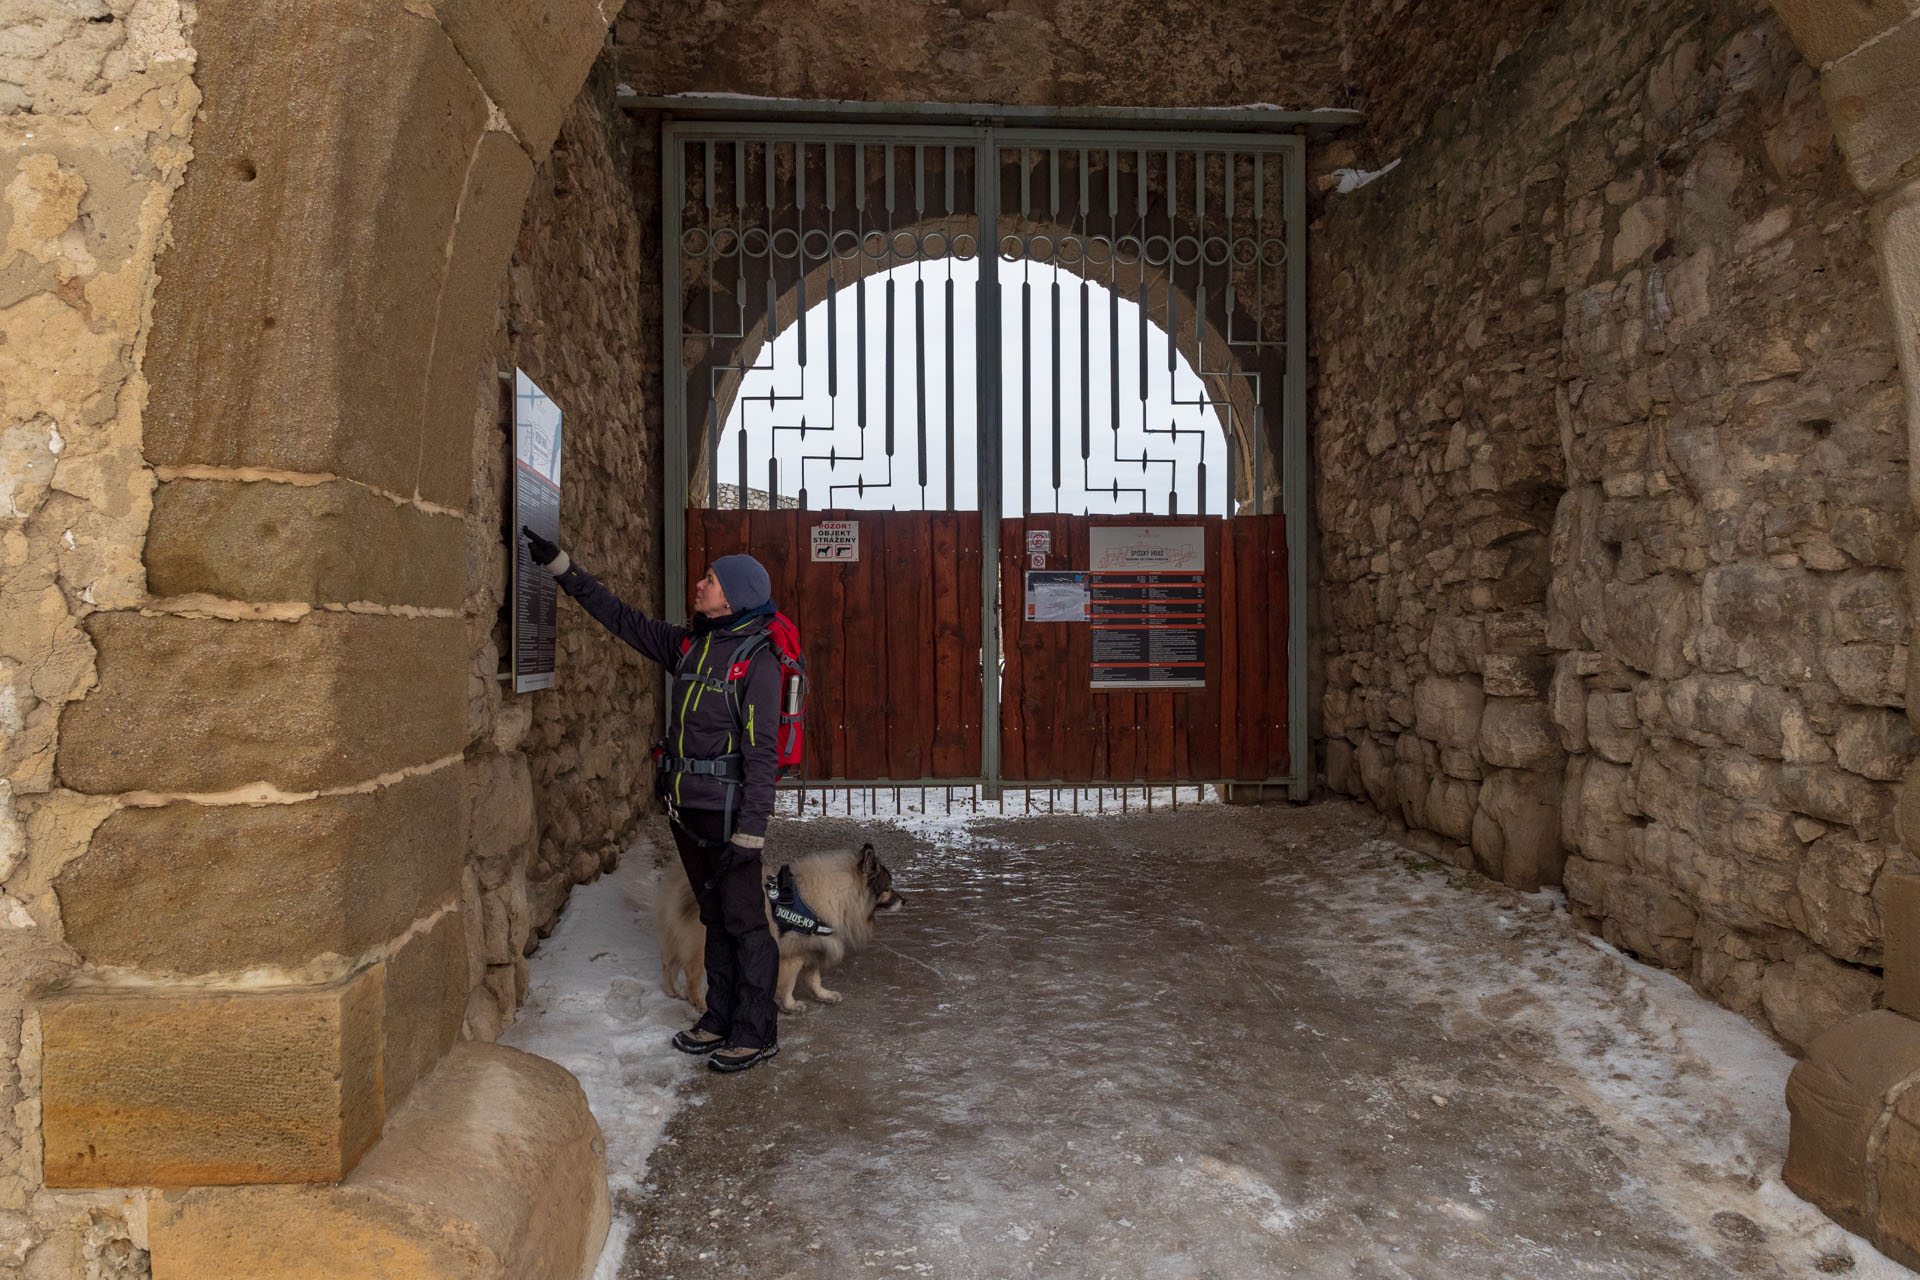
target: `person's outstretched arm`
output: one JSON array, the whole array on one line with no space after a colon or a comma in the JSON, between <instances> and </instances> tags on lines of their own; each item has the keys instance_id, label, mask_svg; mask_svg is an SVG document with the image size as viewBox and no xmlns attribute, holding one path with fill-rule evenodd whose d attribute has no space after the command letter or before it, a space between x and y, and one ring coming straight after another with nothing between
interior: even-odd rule
<instances>
[{"instance_id":1,"label":"person's outstretched arm","mask_svg":"<svg viewBox=\"0 0 1920 1280\"><path fill-rule=\"evenodd\" d=\"M670 668L679 661L681 640L688 634L687 630L647 616L624 602L554 544L522 526L533 560L553 575L558 584L610 632L648 658Z\"/></svg>"}]
</instances>

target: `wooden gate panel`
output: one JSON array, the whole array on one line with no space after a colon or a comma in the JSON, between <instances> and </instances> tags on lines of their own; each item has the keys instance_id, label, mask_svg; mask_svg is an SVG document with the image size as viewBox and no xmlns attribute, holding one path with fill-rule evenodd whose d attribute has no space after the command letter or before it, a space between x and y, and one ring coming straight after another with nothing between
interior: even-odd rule
<instances>
[{"instance_id":1,"label":"wooden gate panel","mask_svg":"<svg viewBox=\"0 0 1920 1280\"><path fill-rule=\"evenodd\" d=\"M1258 780L1287 775L1287 624L1284 525L1280 516L1234 518L1074 517L1037 513L1002 524L1002 580L1006 662L1003 671L1002 776L1011 782ZM1190 525L1205 528L1207 570L1207 684L1203 689L1093 690L1091 686L1091 630L1082 624L1024 622L1024 573L1029 568L1025 537L1029 531L1050 530L1056 550L1050 568L1079 569L1091 564L1091 528L1116 525Z\"/></svg>"},{"instance_id":2,"label":"wooden gate panel","mask_svg":"<svg viewBox=\"0 0 1920 1280\"><path fill-rule=\"evenodd\" d=\"M715 557L736 552L752 553L768 570L775 601L798 625L807 650L810 688L807 711L807 779L868 781L979 777L982 769L979 654L980 521L976 512L751 511L689 509L686 514L689 578L697 581ZM853 563L813 562L810 526L827 519L855 520L860 528L860 560Z\"/></svg>"}]
</instances>

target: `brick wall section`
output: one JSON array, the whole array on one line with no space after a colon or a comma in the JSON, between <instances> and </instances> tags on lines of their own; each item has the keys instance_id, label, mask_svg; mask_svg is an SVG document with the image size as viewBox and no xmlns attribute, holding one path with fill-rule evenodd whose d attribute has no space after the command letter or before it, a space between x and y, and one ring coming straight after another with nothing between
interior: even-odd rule
<instances>
[{"instance_id":1,"label":"brick wall section","mask_svg":"<svg viewBox=\"0 0 1920 1280\"><path fill-rule=\"evenodd\" d=\"M1574 914L1618 945L1683 974L1716 1000L1761 1019L1793 1045L1875 1000L1884 942L1877 891L1889 871L1914 866L1893 832L1895 782L1914 753L1904 709L1909 621L1899 572L1910 533L1902 393L1863 200L1847 180L1812 70L1765 7L1666 0L1632 6L1572 5L1437 111L1398 169L1355 194L1325 196L1315 231L1316 412L1324 570L1327 781L1398 816L1418 843L1521 885L1564 881Z\"/></svg>"}]
</instances>

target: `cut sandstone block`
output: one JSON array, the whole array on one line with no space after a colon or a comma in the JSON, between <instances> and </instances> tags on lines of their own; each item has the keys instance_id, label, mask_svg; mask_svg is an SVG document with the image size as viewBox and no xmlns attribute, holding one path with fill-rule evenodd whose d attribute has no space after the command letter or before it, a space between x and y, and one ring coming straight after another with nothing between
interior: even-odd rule
<instances>
[{"instance_id":1,"label":"cut sandstone block","mask_svg":"<svg viewBox=\"0 0 1920 1280\"><path fill-rule=\"evenodd\" d=\"M1872 1172L1873 1188L1878 1207L1873 1242L1883 1252L1910 1268L1920 1269L1920 1087L1910 1084L1897 1100L1884 1137L1880 1143Z\"/></svg>"},{"instance_id":2,"label":"cut sandstone block","mask_svg":"<svg viewBox=\"0 0 1920 1280\"><path fill-rule=\"evenodd\" d=\"M383 1023L385 1095L388 1109L396 1108L417 1080L432 1070L459 1036L469 998L468 967L465 924L458 909L446 910L434 924L413 938L386 964Z\"/></svg>"},{"instance_id":3,"label":"cut sandstone block","mask_svg":"<svg viewBox=\"0 0 1920 1280\"><path fill-rule=\"evenodd\" d=\"M1805 57L1818 68L1852 51L1909 17L1916 10L1915 0L1771 0Z\"/></svg>"},{"instance_id":4,"label":"cut sandstone block","mask_svg":"<svg viewBox=\"0 0 1920 1280\"><path fill-rule=\"evenodd\" d=\"M85 622L96 649L98 687L62 712L57 770L64 785L96 795L137 791L216 793L263 780L291 792L340 787L457 753L465 741L467 662L464 622L458 617L413 618L318 611L297 622L233 621L101 612Z\"/></svg>"},{"instance_id":5,"label":"cut sandstone block","mask_svg":"<svg viewBox=\"0 0 1920 1280\"><path fill-rule=\"evenodd\" d=\"M1872 41L1831 63L1822 73L1821 85L1840 145L1855 183L1869 194L1884 194L1920 173L1920 14L1914 14Z\"/></svg>"},{"instance_id":6,"label":"cut sandstone block","mask_svg":"<svg viewBox=\"0 0 1920 1280\"><path fill-rule=\"evenodd\" d=\"M1920 1019L1920 875L1889 875L1886 880L1882 909L1885 949L1885 1006L1888 1010Z\"/></svg>"},{"instance_id":7,"label":"cut sandstone block","mask_svg":"<svg viewBox=\"0 0 1920 1280\"><path fill-rule=\"evenodd\" d=\"M1786 1097L1791 1119L1789 1148L1784 1174L1786 1184L1849 1230L1873 1237L1885 1200L1884 1188L1876 1197L1872 1164L1875 1131L1885 1122L1893 1102L1920 1078L1920 1023L1885 1010L1873 1010L1845 1020L1815 1038L1789 1078Z\"/></svg>"},{"instance_id":8,"label":"cut sandstone block","mask_svg":"<svg viewBox=\"0 0 1920 1280\"><path fill-rule=\"evenodd\" d=\"M493 332L496 299L519 228L534 169L522 147L504 132L490 132L481 140L461 203L439 315L439 330L434 343L422 439L418 490L427 500L464 510L471 481L471 459L474 436L474 377ZM505 27L515 14L541 12L534 8L488 6L488 21L494 27ZM465 580L464 557L448 580L457 607ZM544 156L552 137L537 153Z\"/></svg>"},{"instance_id":9,"label":"cut sandstone block","mask_svg":"<svg viewBox=\"0 0 1920 1280\"><path fill-rule=\"evenodd\" d=\"M462 604L466 572L464 523L458 516L433 514L383 498L363 486L341 481L303 487L282 483L176 480L157 486L145 555L150 589L158 597L203 593L233 600L324 604L354 602L456 609ZM472 405L462 415L471 436ZM469 383L475 359L467 360Z\"/></svg>"},{"instance_id":10,"label":"cut sandstone block","mask_svg":"<svg viewBox=\"0 0 1920 1280\"><path fill-rule=\"evenodd\" d=\"M604 1143L578 1082L555 1063L501 1046L466 1041L456 1047L393 1115L382 1140L340 1185L331 1187L201 1188L154 1198L149 1216L152 1280L585 1280L593 1271L609 1225Z\"/></svg>"},{"instance_id":11,"label":"cut sandstone block","mask_svg":"<svg viewBox=\"0 0 1920 1280\"><path fill-rule=\"evenodd\" d=\"M460 198L490 114L487 97L441 27L421 7L384 0L264 1L207 7L195 25L196 81L205 96L194 131L194 155L174 204L175 246L162 258L146 370L152 386L144 439L147 460L159 466L200 464L341 475L408 496L415 491L431 355Z\"/></svg>"},{"instance_id":12,"label":"cut sandstone block","mask_svg":"<svg viewBox=\"0 0 1920 1280\"><path fill-rule=\"evenodd\" d=\"M354 958L396 936L452 894L459 881L465 843L466 771L455 765L366 793L326 796L293 804L212 806L187 802L118 810L97 829L87 854L67 865L55 883L68 941L88 963L188 976L268 966L297 967L328 954ZM138 910L129 910L131 886L138 885Z\"/></svg>"},{"instance_id":13,"label":"cut sandstone block","mask_svg":"<svg viewBox=\"0 0 1920 1280\"><path fill-rule=\"evenodd\" d=\"M380 1046L382 975L378 965L329 986L257 992L214 991L170 988L67 993L46 1000L39 1008L43 1039L42 1104L45 1180L52 1187L177 1186L334 1181L346 1174L379 1136L384 1118Z\"/></svg>"},{"instance_id":14,"label":"cut sandstone block","mask_svg":"<svg viewBox=\"0 0 1920 1280\"><path fill-rule=\"evenodd\" d=\"M502 5L484 0L431 0L433 9L489 96L498 103L531 155L544 160L557 135L564 112L578 92L605 39L608 23L600 17L598 0L549 0L539 5Z\"/></svg>"}]
</instances>

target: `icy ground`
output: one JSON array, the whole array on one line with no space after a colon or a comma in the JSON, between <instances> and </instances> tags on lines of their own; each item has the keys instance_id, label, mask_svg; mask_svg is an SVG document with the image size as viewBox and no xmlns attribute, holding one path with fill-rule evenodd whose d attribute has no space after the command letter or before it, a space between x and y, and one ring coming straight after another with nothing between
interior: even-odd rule
<instances>
[{"instance_id":1,"label":"icy ground","mask_svg":"<svg viewBox=\"0 0 1920 1280\"><path fill-rule=\"evenodd\" d=\"M692 1012L661 994L650 904L660 849L642 841L613 875L580 890L533 962L532 996L506 1041L560 1061L580 1077L607 1137L616 1218L597 1280L655 1277L1005 1276L1541 1278L1912 1276L1790 1194L1778 1180L1788 1132L1782 1092L1793 1059L1747 1022L1573 929L1555 894L1519 895L1377 839L1379 819L1347 805L1179 808L1138 809L1123 816L855 815L778 822L769 844L788 853L872 840L908 897L906 912L882 919L879 941L828 979L847 1001L781 1020L782 1057L741 1077L715 1077L664 1043Z\"/></svg>"}]
</instances>

